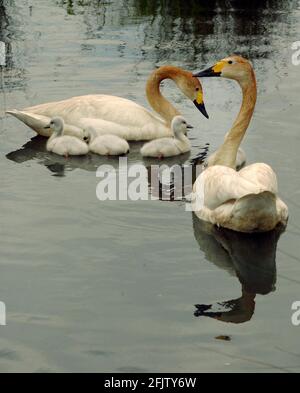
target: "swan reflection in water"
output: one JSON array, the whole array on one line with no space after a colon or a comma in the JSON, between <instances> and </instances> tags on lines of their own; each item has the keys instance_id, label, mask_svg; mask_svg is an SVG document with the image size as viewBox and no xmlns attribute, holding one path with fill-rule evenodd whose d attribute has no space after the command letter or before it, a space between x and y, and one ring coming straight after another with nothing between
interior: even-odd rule
<instances>
[{"instance_id":1,"label":"swan reflection in water","mask_svg":"<svg viewBox=\"0 0 300 393\"><path fill-rule=\"evenodd\" d=\"M276 252L278 240L284 231L284 227L278 227L272 231L263 233L255 233L251 234L235 232L227 229L219 228L203 221L199 220L195 214L193 214L193 225L195 237L201 249L205 254L206 259L222 269L226 270L229 274L236 275L241 284L241 296L235 299L223 301L213 304L200 304L196 305L195 317L206 316L220 321L238 324L251 320L255 310L255 298L257 294L266 295L276 290Z\"/></svg>"},{"instance_id":2,"label":"swan reflection in water","mask_svg":"<svg viewBox=\"0 0 300 393\"><path fill-rule=\"evenodd\" d=\"M108 164L119 170L119 156L101 156L91 153L85 156L74 156L67 158L48 152L46 148L47 139L41 136L35 136L20 148L7 154L6 158L17 163L22 163L33 160L44 166L55 176L65 176L67 172L79 169L90 172L96 172L100 166ZM190 156L190 152L178 156L163 160L144 158L140 155L140 150L145 142L130 142L130 152L127 156L128 160L131 164L140 163L145 166L148 172L149 186L151 182L151 168L164 165L170 168L176 165L183 166L188 160ZM199 161L199 157L206 156L208 149L208 144L203 148L197 147L201 152L196 158L196 165ZM192 178L188 182L189 193L191 192L192 182ZM156 175L155 170L153 173Z\"/></svg>"},{"instance_id":3,"label":"swan reflection in water","mask_svg":"<svg viewBox=\"0 0 300 393\"><path fill-rule=\"evenodd\" d=\"M257 294L266 295L276 290L276 253L278 240L285 230L285 226L279 226L272 231L261 233L242 233L215 226L210 223L202 221L193 213L193 222L194 236L207 260L213 263L218 267L225 270L230 274L237 277L241 285L241 296L235 299L221 301L214 304L200 304L196 305L195 317L203 316L231 323L243 323L251 320L255 310L255 299ZM164 189L163 184L157 182L157 187L151 190L151 194L161 200L180 201L180 195L183 201L190 191L195 178L199 173L195 172L188 172L188 177L183 183L186 188L182 189L174 186L182 183L174 178L172 182ZM148 166L148 178L149 186L155 184L152 176L158 177L158 173L151 171L151 166ZM193 164L200 165L208 150L204 150L202 156L197 157L196 163L192 160Z\"/></svg>"}]
</instances>

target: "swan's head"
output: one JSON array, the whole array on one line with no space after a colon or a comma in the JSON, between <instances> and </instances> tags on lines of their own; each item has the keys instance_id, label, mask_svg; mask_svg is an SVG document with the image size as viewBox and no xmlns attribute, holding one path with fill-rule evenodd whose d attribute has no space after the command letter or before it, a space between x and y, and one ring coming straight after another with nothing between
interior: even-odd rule
<instances>
[{"instance_id":1,"label":"swan's head","mask_svg":"<svg viewBox=\"0 0 300 393\"><path fill-rule=\"evenodd\" d=\"M166 109L162 110L160 105L161 101L157 94L157 88L163 80L168 79L173 80L185 96L191 100L195 105L200 112L207 118L209 117L206 111L203 98L203 92L202 87L200 81L196 78L194 78L192 73L178 67L170 65L165 65L160 67L152 73L148 80L146 88L147 96L150 103L153 108L165 118L168 117L169 122L169 114L165 115Z\"/></svg>"},{"instance_id":2,"label":"swan's head","mask_svg":"<svg viewBox=\"0 0 300 393\"><path fill-rule=\"evenodd\" d=\"M183 93L190 99L201 113L202 113L208 120L209 116L206 110L204 102L202 85L198 79L193 77L192 73L188 72L182 72L178 76L177 80L177 84Z\"/></svg>"},{"instance_id":3,"label":"swan's head","mask_svg":"<svg viewBox=\"0 0 300 393\"><path fill-rule=\"evenodd\" d=\"M63 134L64 126L64 121L62 118L58 117L56 118L51 119L50 123L44 128L47 129L51 129L52 131L52 133L54 133L58 135L62 135Z\"/></svg>"},{"instance_id":4,"label":"swan's head","mask_svg":"<svg viewBox=\"0 0 300 393\"><path fill-rule=\"evenodd\" d=\"M186 134L188 130L194 128L190 125L189 125L183 116L175 116L172 121L171 126L173 132L175 136L177 136L181 134Z\"/></svg>"},{"instance_id":5,"label":"swan's head","mask_svg":"<svg viewBox=\"0 0 300 393\"><path fill-rule=\"evenodd\" d=\"M254 72L251 63L246 59L240 56L235 55L228 57L221 60L214 65L198 73L194 74L194 77L222 77L235 80L241 83L246 82L252 77Z\"/></svg>"}]
</instances>

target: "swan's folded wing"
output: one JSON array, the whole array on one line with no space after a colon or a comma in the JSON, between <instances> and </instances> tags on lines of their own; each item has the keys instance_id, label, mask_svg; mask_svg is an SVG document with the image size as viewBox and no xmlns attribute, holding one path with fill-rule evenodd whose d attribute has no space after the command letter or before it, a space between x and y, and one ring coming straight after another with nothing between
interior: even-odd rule
<instances>
[{"instance_id":1,"label":"swan's folded wing","mask_svg":"<svg viewBox=\"0 0 300 393\"><path fill-rule=\"evenodd\" d=\"M96 131L98 135L112 134L129 141L150 140L165 136L166 134L171 133L170 129L164 124L159 123L155 124L151 123L152 122L147 123L142 126L134 126L122 125L118 123L98 118L87 118L86 117L78 119L78 125L85 130L89 131L91 128Z\"/></svg>"},{"instance_id":2,"label":"swan's folded wing","mask_svg":"<svg viewBox=\"0 0 300 393\"><path fill-rule=\"evenodd\" d=\"M155 114L138 104L130 100L119 97L104 95L85 95L87 96L74 97L63 101L48 103L26 108L25 111L33 115L40 115L49 117L49 118L58 116L62 117L67 124L81 127L84 125L92 126L99 130L103 130L98 133L112 133L128 140L149 140L160 137L171 136L171 130L165 122Z\"/></svg>"},{"instance_id":3,"label":"swan's folded wing","mask_svg":"<svg viewBox=\"0 0 300 393\"><path fill-rule=\"evenodd\" d=\"M272 193L277 194L278 192L278 188L277 177L275 173L272 168L268 165L264 163L255 163L244 168L239 172L239 176L260 186L264 191L268 191Z\"/></svg>"},{"instance_id":4,"label":"swan's folded wing","mask_svg":"<svg viewBox=\"0 0 300 393\"><path fill-rule=\"evenodd\" d=\"M204 205L210 209L214 209L226 202L238 199L249 194L256 194L263 191L261 185L253 182L246 178L241 177L238 172L228 167L218 165L207 168L198 178L194 187L194 192L198 195L203 195L203 199Z\"/></svg>"},{"instance_id":5,"label":"swan's folded wing","mask_svg":"<svg viewBox=\"0 0 300 393\"><path fill-rule=\"evenodd\" d=\"M97 118L87 118L85 117L78 120L78 125L84 129L89 132L90 129L93 129L97 134L99 136L108 134L115 135L119 136L119 137L127 139L128 133L128 129L127 129L116 123Z\"/></svg>"},{"instance_id":6,"label":"swan's folded wing","mask_svg":"<svg viewBox=\"0 0 300 393\"><path fill-rule=\"evenodd\" d=\"M47 103L42 104L30 107L25 109L27 112L46 116L50 117L57 116L63 117L65 121L71 124L76 124L78 120L83 117L97 117L98 112L101 111L103 100L100 100L102 96L94 95L89 95L85 96L80 96L60 101Z\"/></svg>"},{"instance_id":7,"label":"swan's folded wing","mask_svg":"<svg viewBox=\"0 0 300 393\"><path fill-rule=\"evenodd\" d=\"M90 118L101 119L122 125L122 126L127 125L128 127L135 126L140 127L146 123L153 121L164 124L164 121L156 116L140 105L130 100L120 97L105 95L87 95L83 96L75 97L62 101L43 104L28 108L25 109L26 111L51 117L56 116L60 116L64 118L64 120L70 124L77 124L78 121L83 118Z\"/></svg>"}]
</instances>

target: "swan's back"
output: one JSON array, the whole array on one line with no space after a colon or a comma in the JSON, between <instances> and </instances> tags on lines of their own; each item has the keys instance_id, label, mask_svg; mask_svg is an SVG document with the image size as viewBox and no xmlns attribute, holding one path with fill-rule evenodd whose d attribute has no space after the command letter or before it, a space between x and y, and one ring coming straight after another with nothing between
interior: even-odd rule
<instances>
[{"instance_id":1,"label":"swan's back","mask_svg":"<svg viewBox=\"0 0 300 393\"><path fill-rule=\"evenodd\" d=\"M102 121L106 122L106 132L110 133L112 127L115 134L118 134L128 140L152 140L150 139L171 135L170 127L160 118L146 109L134 102L120 97L105 95L87 95L85 96L80 96L57 102L48 103L35 106L25 109L26 113L45 116L49 118L56 116L62 117L66 123L84 128L91 126L95 128L103 127Z\"/></svg>"},{"instance_id":2,"label":"swan's back","mask_svg":"<svg viewBox=\"0 0 300 393\"><path fill-rule=\"evenodd\" d=\"M197 216L201 219L223 227L242 232L267 231L274 229L278 223L286 224L288 217L288 208L277 195L278 188L276 175L269 165L261 163L250 165L239 172L224 166L213 166L206 169L198 178L194 186L193 205ZM198 196L203 195L204 201Z\"/></svg>"},{"instance_id":3,"label":"swan's back","mask_svg":"<svg viewBox=\"0 0 300 393\"><path fill-rule=\"evenodd\" d=\"M77 121L84 117L91 118L95 118L99 117L105 120L112 121L117 123L120 122L120 111L125 123L131 126L139 122L139 110L145 116L149 116L148 120L152 119L152 114L146 110L146 109L132 101L120 97L105 95L87 95L83 96L79 96L56 102L42 104L24 109L26 111L32 113L41 114L52 117L54 112L61 115L67 122L73 120ZM125 107L129 111L125 112ZM135 117L133 115L135 111Z\"/></svg>"}]
</instances>

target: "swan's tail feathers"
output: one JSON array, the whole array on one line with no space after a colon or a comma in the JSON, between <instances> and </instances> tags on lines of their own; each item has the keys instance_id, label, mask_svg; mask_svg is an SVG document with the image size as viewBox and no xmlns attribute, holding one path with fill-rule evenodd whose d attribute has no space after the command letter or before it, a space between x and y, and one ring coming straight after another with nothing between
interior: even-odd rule
<instances>
[{"instance_id":1,"label":"swan's tail feathers","mask_svg":"<svg viewBox=\"0 0 300 393\"><path fill-rule=\"evenodd\" d=\"M226 222L222 222L222 214L216 218L217 223L230 229L242 232L265 232L273 230L278 224L286 224L288 215L287 208L283 202L278 199L276 195L268 191L265 191L258 194L249 194L239 199L232 204L231 205L231 211L230 218L226 217ZM282 205L279 205L278 201L280 201Z\"/></svg>"},{"instance_id":2,"label":"swan's tail feathers","mask_svg":"<svg viewBox=\"0 0 300 393\"><path fill-rule=\"evenodd\" d=\"M29 113L24 111L14 110L9 110L5 112L15 117L22 122L35 131L39 134L43 136L49 137L51 132L51 130L49 133L49 129L45 129L45 125L46 126L50 123L50 118L45 116Z\"/></svg>"},{"instance_id":3,"label":"swan's tail feathers","mask_svg":"<svg viewBox=\"0 0 300 393\"><path fill-rule=\"evenodd\" d=\"M51 118L46 116L36 114L23 111L14 110L10 110L5 112L15 117L21 121L40 135L47 137L51 137L51 131L49 128L45 128L51 120ZM64 130L65 134L74 136L85 141L88 136L88 134L84 129L65 123Z\"/></svg>"}]
</instances>

